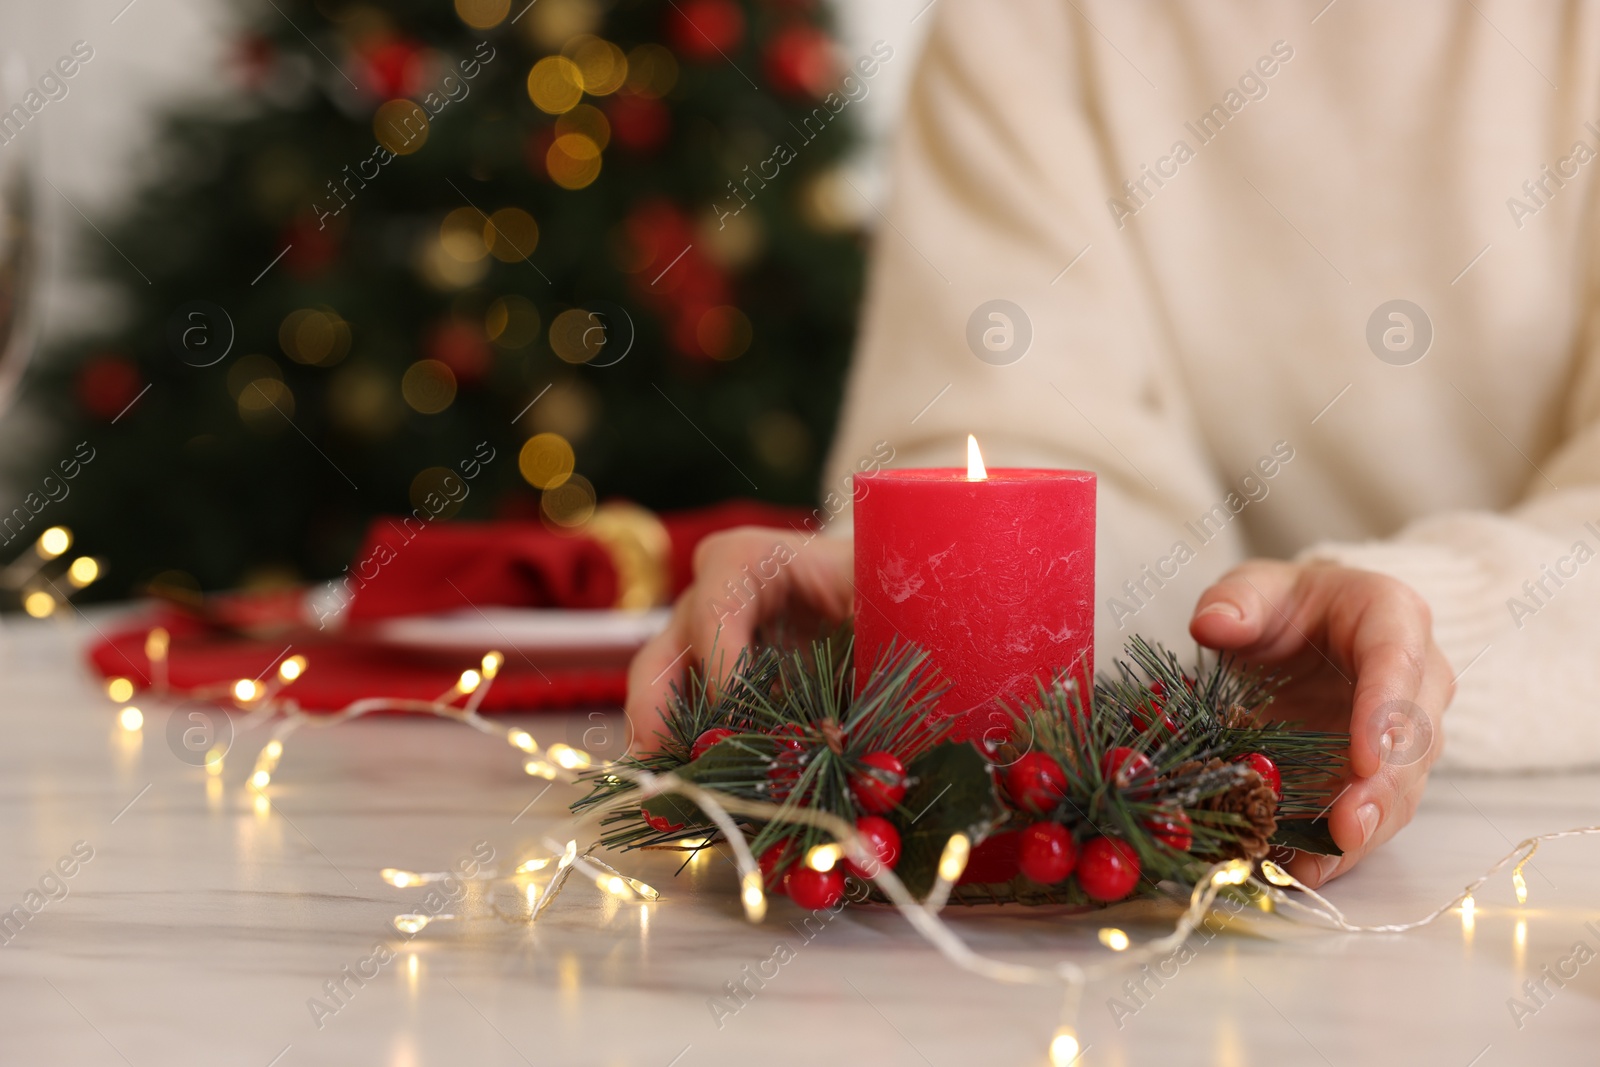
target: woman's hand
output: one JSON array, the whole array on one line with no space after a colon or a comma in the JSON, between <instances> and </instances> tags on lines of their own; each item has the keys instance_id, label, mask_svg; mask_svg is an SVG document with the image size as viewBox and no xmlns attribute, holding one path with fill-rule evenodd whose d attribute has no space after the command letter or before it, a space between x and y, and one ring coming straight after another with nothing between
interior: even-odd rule
<instances>
[{"instance_id":1,"label":"woman's hand","mask_svg":"<svg viewBox=\"0 0 1600 1067\"><path fill-rule=\"evenodd\" d=\"M743 527L707 536L695 549L693 584L678 598L669 626L637 652L629 668L626 711L633 738L646 749L662 721L661 710L675 682L682 688L690 669L702 670L719 682L729 674L741 650L752 642L758 626L782 614L792 619L839 622L851 615L853 600L853 541L774 528Z\"/></svg>"},{"instance_id":2,"label":"woman's hand","mask_svg":"<svg viewBox=\"0 0 1600 1067\"><path fill-rule=\"evenodd\" d=\"M1189 631L1205 647L1232 653L1247 662L1284 670L1293 679L1279 694L1271 714L1318 730L1350 733L1349 768L1343 788L1328 810L1329 826L1344 857L1295 856L1288 866L1293 875L1313 888L1346 871L1411 820L1422 795L1429 769L1443 747L1441 718L1454 693L1453 671L1433 640L1430 609L1410 587L1387 576L1326 563L1298 564L1252 559L1232 571L1201 595Z\"/></svg>"}]
</instances>

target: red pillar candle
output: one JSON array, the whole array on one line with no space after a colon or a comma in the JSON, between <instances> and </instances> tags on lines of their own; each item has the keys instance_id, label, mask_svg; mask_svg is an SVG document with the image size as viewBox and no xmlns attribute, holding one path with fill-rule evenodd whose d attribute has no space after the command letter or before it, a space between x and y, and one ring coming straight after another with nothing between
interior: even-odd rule
<instances>
[{"instance_id":1,"label":"red pillar candle","mask_svg":"<svg viewBox=\"0 0 1600 1067\"><path fill-rule=\"evenodd\" d=\"M954 737L972 740L1008 722L996 700L1014 704L1036 693L1038 684L1069 670L1087 695L1093 677L1096 478L1092 472L1036 469L997 469L985 472L973 442L970 468L887 470L858 476L855 493L856 664L859 671L871 670L891 644L921 646L948 687L938 714L956 718Z\"/></svg>"}]
</instances>

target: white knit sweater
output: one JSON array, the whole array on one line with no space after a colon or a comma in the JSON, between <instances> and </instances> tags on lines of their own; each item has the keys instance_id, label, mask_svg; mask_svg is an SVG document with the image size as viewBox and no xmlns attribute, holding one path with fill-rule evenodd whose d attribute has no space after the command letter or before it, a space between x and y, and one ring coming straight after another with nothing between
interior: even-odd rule
<instances>
[{"instance_id":1,"label":"white knit sweater","mask_svg":"<svg viewBox=\"0 0 1600 1067\"><path fill-rule=\"evenodd\" d=\"M1113 0L941 0L896 150L893 196L877 240L862 336L830 465L832 486L885 438L902 466L962 464L965 434L976 433L991 465L1081 467L1099 472L1098 654L1103 663L1135 631L1190 649L1185 626L1199 591L1248 555L1327 558L1398 576L1432 604L1438 640L1460 677L1444 758L1455 765L1544 767L1600 764L1600 357L1595 353L1595 215L1600 146L1600 5L1580 2L1339 0L1319 13L1320 2L1131 3ZM1012 363L1025 329L1016 313L972 314L996 298L1018 306L1032 329L1027 353Z\"/></svg>"}]
</instances>

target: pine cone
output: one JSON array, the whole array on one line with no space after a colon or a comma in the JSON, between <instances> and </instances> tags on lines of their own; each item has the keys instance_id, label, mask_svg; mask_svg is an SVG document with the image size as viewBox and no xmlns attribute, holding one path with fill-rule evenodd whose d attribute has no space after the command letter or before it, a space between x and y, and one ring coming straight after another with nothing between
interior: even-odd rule
<instances>
[{"instance_id":1,"label":"pine cone","mask_svg":"<svg viewBox=\"0 0 1600 1067\"><path fill-rule=\"evenodd\" d=\"M1231 729L1247 729L1259 727L1259 720L1257 714L1246 709L1242 704L1234 703L1224 715L1224 725Z\"/></svg>"},{"instance_id":2,"label":"pine cone","mask_svg":"<svg viewBox=\"0 0 1600 1067\"><path fill-rule=\"evenodd\" d=\"M1229 827L1238 836L1237 842L1225 850L1232 855L1236 855L1254 862L1266 856L1270 849L1269 843L1277 828L1276 810L1278 799L1271 786L1255 771L1249 770L1242 781L1225 792L1202 800L1198 806L1203 810L1226 812L1241 816L1246 825Z\"/></svg>"}]
</instances>

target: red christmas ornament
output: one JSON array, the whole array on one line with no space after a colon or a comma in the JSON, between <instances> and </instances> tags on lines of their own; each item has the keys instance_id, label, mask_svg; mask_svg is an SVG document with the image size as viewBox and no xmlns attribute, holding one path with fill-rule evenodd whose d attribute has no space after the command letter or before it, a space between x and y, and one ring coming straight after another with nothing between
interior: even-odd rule
<instances>
[{"instance_id":1,"label":"red christmas ornament","mask_svg":"<svg viewBox=\"0 0 1600 1067\"><path fill-rule=\"evenodd\" d=\"M1056 884L1071 874L1078 858L1071 834L1063 825L1052 822L1037 822L1022 830L1018 848L1018 860L1022 872L1034 881L1044 885Z\"/></svg>"},{"instance_id":2,"label":"red christmas ornament","mask_svg":"<svg viewBox=\"0 0 1600 1067\"><path fill-rule=\"evenodd\" d=\"M734 736L736 731L726 728L711 728L701 733L694 742L691 751L691 761L697 760L708 750L726 737Z\"/></svg>"},{"instance_id":3,"label":"red christmas ornament","mask_svg":"<svg viewBox=\"0 0 1600 1067\"><path fill-rule=\"evenodd\" d=\"M857 819L855 825L857 832L865 839L867 846L877 857L877 863L870 863L865 871L852 860L847 859L844 864L847 871L859 878L866 879L878 873L881 865L894 870L901 855L901 837L895 827L887 820L875 815L868 815Z\"/></svg>"},{"instance_id":4,"label":"red christmas ornament","mask_svg":"<svg viewBox=\"0 0 1600 1067\"><path fill-rule=\"evenodd\" d=\"M675 833L684 829L684 824L672 822L668 817L654 814L641 807L641 815L643 819L650 828L658 833Z\"/></svg>"},{"instance_id":5,"label":"red christmas ornament","mask_svg":"<svg viewBox=\"0 0 1600 1067\"><path fill-rule=\"evenodd\" d=\"M865 754L860 760L861 767L849 776L849 785L859 808L867 813L880 814L891 811L903 799L907 788L905 767L897 757L885 750Z\"/></svg>"},{"instance_id":6,"label":"red christmas ornament","mask_svg":"<svg viewBox=\"0 0 1600 1067\"><path fill-rule=\"evenodd\" d=\"M620 95L612 97L605 110L610 123L613 143L643 156L653 153L665 143L671 128L671 115L666 106L653 97Z\"/></svg>"},{"instance_id":7,"label":"red christmas ornament","mask_svg":"<svg viewBox=\"0 0 1600 1067\"><path fill-rule=\"evenodd\" d=\"M792 841L782 841L767 848L757 860L762 876L763 884L769 892L786 893L792 850Z\"/></svg>"},{"instance_id":8,"label":"red christmas ornament","mask_svg":"<svg viewBox=\"0 0 1600 1067\"><path fill-rule=\"evenodd\" d=\"M339 241L349 215L342 212L319 221L314 213L303 214L285 229L279 241L283 266L298 280L311 280L324 273L337 258L340 246ZM325 197L327 208L331 209L338 202Z\"/></svg>"},{"instance_id":9,"label":"red christmas ornament","mask_svg":"<svg viewBox=\"0 0 1600 1067\"><path fill-rule=\"evenodd\" d=\"M800 778L805 747L802 728L792 722L773 734L779 745L773 764L767 772L770 794L775 803L784 801Z\"/></svg>"},{"instance_id":10,"label":"red christmas ornament","mask_svg":"<svg viewBox=\"0 0 1600 1067\"><path fill-rule=\"evenodd\" d=\"M845 878L843 871L837 867L825 872L817 871L802 864L794 867L787 879L787 893L796 904L803 908L814 910L832 907L844 896Z\"/></svg>"},{"instance_id":11,"label":"red christmas ornament","mask_svg":"<svg viewBox=\"0 0 1600 1067\"><path fill-rule=\"evenodd\" d=\"M743 38L745 23L742 8L729 0L684 0L673 5L665 24L666 38L673 49L688 59L701 62L719 60L736 48Z\"/></svg>"},{"instance_id":12,"label":"red christmas ornament","mask_svg":"<svg viewBox=\"0 0 1600 1067\"><path fill-rule=\"evenodd\" d=\"M1193 845L1192 822L1187 813L1179 808L1169 812L1162 812L1145 824L1156 839L1179 851L1188 852Z\"/></svg>"},{"instance_id":13,"label":"red christmas ornament","mask_svg":"<svg viewBox=\"0 0 1600 1067\"><path fill-rule=\"evenodd\" d=\"M1236 761L1257 772L1271 787L1275 795L1281 799L1282 795L1282 780L1280 772L1273 761L1260 753L1252 753Z\"/></svg>"},{"instance_id":14,"label":"red christmas ornament","mask_svg":"<svg viewBox=\"0 0 1600 1067\"><path fill-rule=\"evenodd\" d=\"M1043 752L1029 752L1005 769L1004 775L1006 790L1015 804L1024 810L1036 814L1040 814L1054 807L1063 795L1067 778L1060 764L1053 758Z\"/></svg>"},{"instance_id":15,"label":"red christmas ornament","mask_svg":"<svg viewBox=\"0 0 1600 1067\"><path fill-rule=\"evenodd\" d=\"M247 33L234 43L232 69L242 86L249 91L258 91L266 83L276 64L277 51L270 37L257 33Z\"/></svg>"},{"instance_id":16,"label":"red christmas ornament","mask_svg":"<svg viewBox=\"0 0 1600 1067\"><path fill-rule=\"evenodd\" d=\"M104 354L93 357L78 370L75 380L75 391L79 404L92 416L107 421L116 418L135 398L143 386L136 366L122 355Z\"/></svg>"},{"instance_id":17,"label":"red christmas ornament","mask_svg":"<svg viewBox=\"0 0 1600 1067\"><path fill-rule=\"evenodd\" d=\"M836 73L831 40L827 34L811 25L795 24L780 30L767 44L764 55L764 67L767 79L778 91L789 95L817 98L825 96L834 82Z\"/></svg>"},{"instance_id":18,"label":"red christmas ornament","mask_svg":"<svg viewBox=\"0 0 1600 1067\"><path fill-rule=\"evenodd\" d=\"M1109 781L1114 781L1119 785L1126 785L1151 774L1154 765L1146 756L1127 747L1116 747L1109 751L1102 759L1102 774Z\"/></svg>"},{"instance_id":19,"label":"red christmas ornament","mask_svg":"<svg viewBox=\"0 0 1600 1067\"><path fill-rule=\"evenodd\" d=\"M1131 845L1124 840L1095 836L1082 847L1076 873L1079 884L1092 899L1105 903L1119 901L1129 895L1137 884L1141 873L1141 864L1137 853Z\"/></svg>"}]
</instances>

